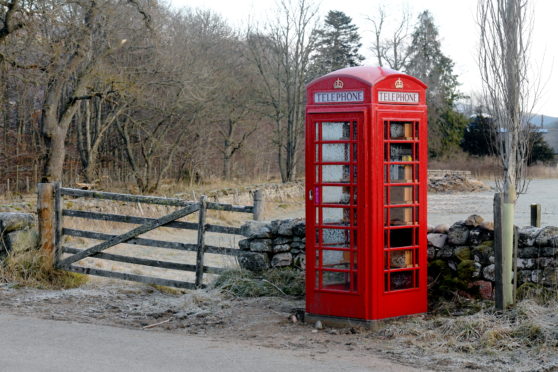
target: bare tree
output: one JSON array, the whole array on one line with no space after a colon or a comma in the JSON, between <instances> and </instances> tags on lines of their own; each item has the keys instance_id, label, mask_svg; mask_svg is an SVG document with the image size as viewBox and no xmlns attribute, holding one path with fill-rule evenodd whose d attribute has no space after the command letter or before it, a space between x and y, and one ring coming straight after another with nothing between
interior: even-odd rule
<instances>
[{"instance_id":1,"label":"bare tree","mask_svg":"<svg viewBox=\"0 0 558 372\"><path fill-rule=\"evenodd\" d=\"M538 89L532 85L529 76L529 51L532 26L528 0L481 0L478 6L478 20L480 27L480 42L479 65L488 109L493 118L495 137L496 154L499 156L502 172L498 186L503 195L502 240L502 262L496 262L502 266L502 277L498 278L502 284L501 297L497 299L496 305L503 309L514 303L512 277L513 238L515 206L517 195L526 188L526 165L529 153L529 127L523 119L530 116L536 99Z\"/></svg>"},{"instance_id":2,"label":"bare tree","mask_svg":"<svg viewBox=\"0 0 558 372\"><path fill-rule=\"evenodd\" d=\"M377 58L377 62L379 66L386 66L392 69L400 71L403 70L409 57L409 44L411 39L410 26L411 15L409 9L404 9L401 13L398 22L392 23L386 14L384 7L380 6L375 16L366 18L372 23L374 39L372 43L371 50ZM391 30L386 30L386 24L393 24L396 26Z\"/></svg>"},{"instance_id":3,"label":"bare tree","mask_svg":"<svg viewBox=\"0 0 558 372\"><path fill-rule=\"evenodd\" d=\"M114 100L107 99L107 94L100 94L100 95L84 101L81 108L78 112L75 119L76 123L77 144L83 169L83 174L86 182L92 183L98 180L96 172L100 147L111 127L126 108L126 102L119 104Z\"/></svg>"},{"instance_id":4,"label":"bare tree","mask_svg":"<svg viewBox=\"0 0 558 372\"><path fill-rule=\"evenodd\" d=\"M277 19L269 23L264 32L252 31L248 33L249 57L256 67L261 77L262 97L262 102L269 110L269 116L275 123L275 133L273 141L277 148L277 156L282 182L292 181L296 176L304 119L304 110L305 88L310 61L310 55L315 48L317 23L317 8L308 0L282 0L277 15Z\"/></svg>"},{"instance_id":5,"label":"bare tree","mask_svg":"<svg viewBox=\"0 0 558 372\"><path fill-rule=\"evenodd\" d=\"M66 151L65 144L68 130L80 105L80 100L89 99L99 94L90 89L97 78L96 69L103 59L116 52L125 45L127 39L122 39L112 32L119 19L117 9L127 5L137 6L137 2L102 0L104 1L78 0L67 4L59 4L58 13L50 19L45 19L45 24L51 24L53 28L44 35L50 54L47 68L48 80L43 107L41 131L46 149L43 178L50 181L61 179Z\"/></svg>"},{"instance_id":6,"label":"bare tree","mask_svg":"<svg viewBox=\"0 0 558 372\"><path fill-rule=\"evenodd\" d=\"M22 0L0 0L0 42L8 36L24 26L23 17L22 17L25 11L22 7Z\"/></svg>"}]
</instances>

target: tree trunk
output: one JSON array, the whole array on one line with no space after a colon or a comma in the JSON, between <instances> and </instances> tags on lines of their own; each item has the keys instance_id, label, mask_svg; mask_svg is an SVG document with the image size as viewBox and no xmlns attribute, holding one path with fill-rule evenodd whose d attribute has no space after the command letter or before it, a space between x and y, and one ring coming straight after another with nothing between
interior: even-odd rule
<instances>
[{"instance_id":1,"label":"tree trunk","mask_svg":"<svg viewBox=\"0 0 558 372\"><path fill-rule=\"evenodd\" d=\"M62 178L63 168L65 157L65 139L67 130L56 125L55 124L53 129L44 134L45 146L47 150L46 157L44 164L42 182L59 182Z\"/></svg>"}]
</instances>

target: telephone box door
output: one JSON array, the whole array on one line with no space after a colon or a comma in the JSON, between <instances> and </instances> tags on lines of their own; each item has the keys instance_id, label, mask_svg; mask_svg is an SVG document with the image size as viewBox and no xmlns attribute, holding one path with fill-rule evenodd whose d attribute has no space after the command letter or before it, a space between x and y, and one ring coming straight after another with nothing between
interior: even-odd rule
<instances>
[{"instance_id":1,"label":"telephone box door","mask_svg":"<svg viewBox=\"0 0 558 372\"><path fill-rule=\"evenodd\" d=\"M363 113L345 113L341 114L309 114L307 122L306 189L306 197L307 235L306 239L307 255L307 309L308 313L360 318L365 316L365 302L362 296L366 270L363 264L366 260L357 231L362 214L363 168Z\"/></svg>"},{"instance_id":2,"label":"telephone box door","mask_svg":"<svg viewBox=\"0 0 558 372\"><path fill-rule=\"evenodd\" d=\"M384 176L382 194L377 196L382 201L383 229L383 243L375 253L374 262L383 266L376 268L377 272L383 272L377 279L383 285L376 290L380 295L376 300L379 306L381 318L424 312L426 311L426 200L427 177L426 162L427 153L426 144L426 113L422 111L410 111L405 112L399 111L378 113L378 122L384 134L381 139L384 157L381 172Z\"/></svg>"}]
</instances>

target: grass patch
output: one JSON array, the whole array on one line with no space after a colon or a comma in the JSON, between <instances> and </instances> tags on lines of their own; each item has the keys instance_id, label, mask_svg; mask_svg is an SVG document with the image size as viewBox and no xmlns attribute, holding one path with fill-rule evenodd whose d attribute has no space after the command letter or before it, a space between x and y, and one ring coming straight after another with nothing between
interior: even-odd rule
<instances>
[{"instance_id":1,"label":"grass patch","mask_svg":"<svg viewBox=\"0 0 558 372\"><path fill-rule=\"evenodd\" d=\"M305 290L305 281L304 272L290 268L272 269L258 275L246 270L229 270L221 274L213 283L213 287L218 289L225 293L231 294L238 297L288 296L299 297L304 296Z\"/></svg>"},{"instance_id":2,"label":"grass patch","mask_svg":"<svg viewBox=\"0 0 558 372\"><path fill-rule=\"evenodd\" d=\"M494 311L493 302L478 301L467 299L455 299L447 301L445 305L441 302L436 310L422 317L410 318L392 321L379 334L386 338L412 339L413 344L421 349L440 352L475 353L486 355L491 355L497 352L506 351L516 352L520 350L531 355L540 355L548 352L554 355L558 344L558 300L556 296L552 299L545 294L541 300L538 293L530 288L532 297L525 293L523 299L514 307L504 312ZM458 300L458 304L453 303Z\"/></svg>"},{"instance_id":3,"label":"grass patch","mask_svg":"<svg viewBox=\"0 0 558 372\"><path fill-rule=\"evenodd\" d=\"M45 254L35 250L16 253L10 252L0 264L0 282L13 283L23 286L45 289L68 289L78 287L86 283L88 279L86 275L79 274L56 269L49 264L49 260Z\"/></svg>"},{"instance_id":4,"label":"grass patch","mask_svg":"<svg viewBox=\"0 0 558 372\"><path fill-rule=\"evenodd\" d=\"M150 284L149 286L161 293L169 295L173 295L177 296L182 295L187 292L186 291L176 288L165 286L153 284Z\"/></svg>"}]
</instances>

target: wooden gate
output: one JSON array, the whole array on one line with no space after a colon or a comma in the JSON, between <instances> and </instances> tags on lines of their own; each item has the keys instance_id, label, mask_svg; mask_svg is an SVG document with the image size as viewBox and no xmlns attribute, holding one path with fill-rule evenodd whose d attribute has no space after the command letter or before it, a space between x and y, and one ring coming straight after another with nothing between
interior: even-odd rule
<instances>
[{"instance_id":1,"label":"wooden gate","mask_svg":"<svg viewBox=\"0 0 558 372\"><path fill-rule=\"evenodd\" d=\"M205 196L194 202L180 199L104 192L65 188L56 184L39 184L39 225L41 232L41 244L43 248L51 243L55 267L65 270L80 273L180 288L203 288L203 273L219 274L225 269L204 265L204 253L234 256L240 254L238 249L205 244L205 232L241 235L241 229L237 227L224 226L206 223L206 210L213 210L254 214L256 220L261 213L261 192L257 191L254 195L254 206L245 206L208 202ZM63 196L78 198L88 198L145 204L153 204L180 208L175 211L159 218L152 218L69 209L64 209ZM125 263L168 269L195 272L195 282L181 281L81 266L76 263L88 257ZM176 250L196 252L196 262L190 264L127 256L103 252L119 244L131 244ZM91 220L116 222L140 225L122 234L116 235L64 227L64 216ZM197 230L197 244L143 238L137 237L160 227L191 230ZM70 236L97 240L101 242L85 249L63 245L63 236ZM198 222L185 222L176 220L198 212Z\"/></svg>"}]
</instances>

